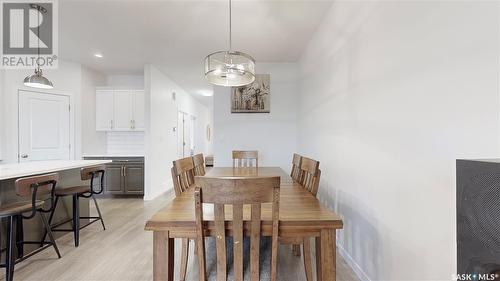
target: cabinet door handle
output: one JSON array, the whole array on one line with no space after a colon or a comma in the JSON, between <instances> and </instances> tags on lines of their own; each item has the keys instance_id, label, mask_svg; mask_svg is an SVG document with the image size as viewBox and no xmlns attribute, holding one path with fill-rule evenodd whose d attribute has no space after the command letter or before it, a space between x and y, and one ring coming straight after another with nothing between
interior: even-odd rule
<instances>
[{"instance_id":1,"label":"cabinet door handle","mask_svg":"<svg viewBox=\"0 0 500 281\"><path fill-rule=\"evenodd\" d=\"M113 129L114 128L114 124L113 120L110 120L110 129Z\"/></svg>"},{"instance_id":2,"label":"cabinet door handle","mask_svg":"<svg viewBox=\"0 0 500 281\"><path fill-rule=\"evenodd\" d=\"M133 120L130 120L130 128L133 129Z\"/></svg>"},{"instance_id":3,"label":"cabinet door handle","mask_svg":"<svg viewBox=\"0 0 500 281\"><path fill-rule=\"evenodd\" d=\"M126 168L124 165L123 170L123 176L126 177Z\"/></svg>"},{"instance_id":4,"label":"cabinet door handle","mask_svg":"<svg viewBox=\"0 0 500 281\"><path fill-rule=\"evenodd\" d=\"M124 169L124 166L121 166L121 177L125 176L124 175L124 171L123 173Z\"/></svg>"}]
</instances>

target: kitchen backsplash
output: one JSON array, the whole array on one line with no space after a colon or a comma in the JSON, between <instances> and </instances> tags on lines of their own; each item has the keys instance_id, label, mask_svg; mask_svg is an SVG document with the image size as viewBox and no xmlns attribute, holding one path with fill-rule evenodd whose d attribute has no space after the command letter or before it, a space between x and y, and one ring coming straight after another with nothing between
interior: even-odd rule
<instances>
[{"instance_id":1,"label":"kitchen backsplash","mask_svg":"<svg viewBox=\"0 0 500 281\"><path fill-rule=\"evenodd\" d=\"M106 146L108 155L144 155L145 149L144 132L106 132Z\"/></svg>"}]
</instances>

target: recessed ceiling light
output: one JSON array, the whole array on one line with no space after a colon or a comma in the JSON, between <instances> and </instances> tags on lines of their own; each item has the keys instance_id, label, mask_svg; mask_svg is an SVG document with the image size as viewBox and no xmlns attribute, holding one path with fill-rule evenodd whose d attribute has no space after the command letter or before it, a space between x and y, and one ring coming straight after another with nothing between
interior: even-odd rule
<instances>
[{"instance_id":1,"label":"recessed ceiling light","mask_svg":"<svg viewBox=\"0 0 500 281\"><path fill-rule=\"evenodd\" d=\"M99 53L94 54L94 56L98 58L103 58L103 55Z\"/></svg>"},{"instance_id":2,"label":"recessed ceiling light","mask_svg":"<svg viewBox=\"0 0 500 281\"><path fill-rule=\"evenodd\" d=\"M197 92L198 94L206 97L210 97L213 96L213 91L209 90L198 90Z\"/></svg>"}]
</instances>

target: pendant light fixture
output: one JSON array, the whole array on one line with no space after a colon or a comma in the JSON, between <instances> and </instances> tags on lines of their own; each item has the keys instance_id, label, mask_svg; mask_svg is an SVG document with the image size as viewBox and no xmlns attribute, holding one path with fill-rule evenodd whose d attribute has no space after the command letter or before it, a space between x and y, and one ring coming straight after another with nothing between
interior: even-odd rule
<instances>
[{"instance_id":1,"label":"pendant light fixture","mask_svg":"<svg viewBox=\"0 0 500 281\"><path fill-rule=\"evenodd\" d=\"M232 13L231 0L229 0L229 51L221 51L210 54L205 58L205 76L209 83L221 86L243 86L252 83L255 79L255 60L249 55L242 52L234 51L232 49Z\"/></svg>"},{"instance_id":2,"label":"pendant light fixture","mask_svg":"<svg viewBox=\"0 0 500 281\"><path fill-rule=\"evenodd\" d=\"M38 20L37 34L38 38L38 57L36 61L37 67L35 70L35 74L27 76L24 80L24 85L30 87L34 88L47 89L53 89L53 83L45 77L44 78L42 70L40 67L40 62L39 64L40 58L40 13L45 12L47 10L38 4L31 4L31 7L37 10Z\"/></svg>"}]
</instances>

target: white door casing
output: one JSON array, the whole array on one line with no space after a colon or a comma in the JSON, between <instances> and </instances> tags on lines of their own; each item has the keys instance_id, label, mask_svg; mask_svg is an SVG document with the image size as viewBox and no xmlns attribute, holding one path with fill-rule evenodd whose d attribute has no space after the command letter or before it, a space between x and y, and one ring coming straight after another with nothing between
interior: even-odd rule
<instances>
[{"instance_id":1,"label":"white door casing","mask_svg":"<svg viewBox=\"0 0 500 281\"><path fill-rule=\"evenodd\" d=\"M70 107L70 97L66 95L59 95L20 90L19 95L18 118L19 162L23 162L47 160L66 160L70 159L71 151L71 133L70 122L71 118Z\"/></svg>"}]
</instances>

